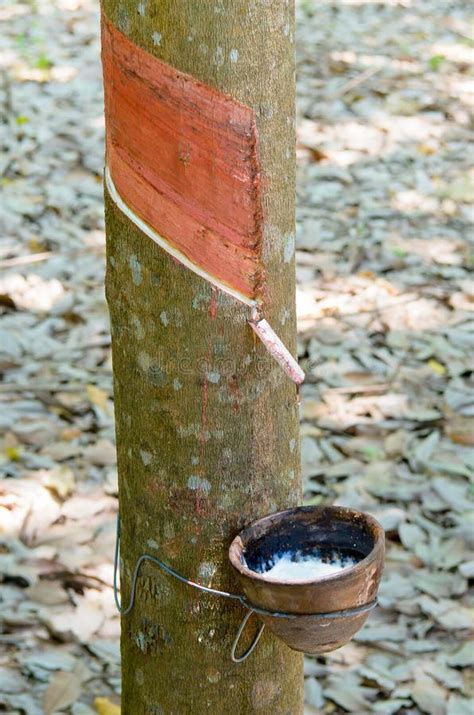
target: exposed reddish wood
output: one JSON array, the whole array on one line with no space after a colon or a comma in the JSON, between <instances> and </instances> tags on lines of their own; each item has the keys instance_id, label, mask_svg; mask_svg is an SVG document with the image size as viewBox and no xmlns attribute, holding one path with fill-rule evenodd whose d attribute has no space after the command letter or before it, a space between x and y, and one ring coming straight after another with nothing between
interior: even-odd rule
<instances>
[{"instance_id":1,"label":"exposed reddish wood","mask_svg":"<svg viewBox=\"0 0 474 715\"><path fill-rule=\"evenodd\" d=\"M115 185L126 204L157 232L204 270L249 297L257 296L261 283L262 220L258 150L255 117L253 110L169 66L134 44L103 17L102 22L102 38L107 136L107 162Z\"/></svg>"}]
</instances>

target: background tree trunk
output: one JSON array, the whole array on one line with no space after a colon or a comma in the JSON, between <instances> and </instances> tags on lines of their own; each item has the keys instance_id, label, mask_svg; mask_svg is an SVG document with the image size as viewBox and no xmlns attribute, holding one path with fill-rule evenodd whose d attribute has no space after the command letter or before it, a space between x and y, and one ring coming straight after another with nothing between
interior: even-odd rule
<instances>
[{"instance_id":1,"label":"background tree trunk","mask_svg":"<svg viewBox=\"0 0 474 715\"><path fill-rule=\"evenodd\" d=\"M245 524L272 511L297 504L301 497L298 438L298 412L296 388L257 340L247 324L250 310L180 265L142 233L106 198L107 246L107 296L111 314L122 535L123 602L127 604L131 575L136 560L142 552L154 553L188 577L219 589L237 590L228 565L227 552L231 539ZM255 109L263 174L264 267L267 283L265 316L290 348L295 348L294 271L294 24L292 0L104 0L104 12L120 31L161 60ZM242 666L232 663L229 653L236 630L246 611L234 603L203 594L174 581L150 565L143 566L134 611L122 620L123 687L122 708L123 715L182 715L186 713L268 713L297 715L302 712L302 659L266 631L253 655Z\"/></svg>"}]
</instances>

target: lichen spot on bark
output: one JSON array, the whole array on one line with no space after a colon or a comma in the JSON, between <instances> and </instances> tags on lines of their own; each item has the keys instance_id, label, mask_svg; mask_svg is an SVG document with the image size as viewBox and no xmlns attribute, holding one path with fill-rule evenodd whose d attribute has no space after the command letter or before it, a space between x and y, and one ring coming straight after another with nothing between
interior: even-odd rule
<instances>
[{"instance_id":1,"label":"lichen spot on bark","mask_svg":"<svg viewBox=\"0 0 474 715\"><path fill-rule=\"evenodd\" d=\"M210 583L216 571L216 566L209 562L204 562L200 564L198 571L199 577L202 584L208 586Z\"/></svg>"},{"instance_id":2,"label":"lichen spot on bark","mask_svg":"<svg viewBox=\"0 0 474 715\"><path fill-rule=\"evenodd\" d=\"M290 233L285 237L284 252L284 259L285 263L289 263L292 259L294 254L295 248L295 237L294 233Z\"/></svg>"},{"instance_id":3,"label":"lichen spot on bark","mask_svg":"<svg viewBox=\"0 0 474 715\"><path fill-rule=\"evenodd\" d=\"M142 652L146 652L146 641L145 636L143 632L139 631L136 635L135 637L135 641L138 647Z\"/></svg>"},{"instance_id":4,"label":"lichen spot on bark","mask_svg":"<svg viewBox=\"0 0 474 715\"><path fill-rule=\"evenodd\" d=\"M154 385L158 387L161 387L167 383L168 377L166 372L161 368L159 364L152 362L148 368L146 372L148 380Z\"/></svg>"},{"instance_id":5,"label":"lichen spot on bark","mask_svg":"<svg viewBox=\"0 0 474 715\"><path fill-rule=\"evenodd\" d=\"M192 308L196 310L203 310L208 308L209 303L212 299L212 290L206 285L198 291L192 300Z\"/></svg>"},{"instance_id":6,"label":"lichen spot on bark","mask_svg":"<svg viewBox=\"0 0 474 715\"><path fill-rule=\"evenodd\" d=\"M140 450L140 454L143 464L146 466L150 465L152 460L152 454L149 452L145 450Z\"/></svg>"},{"instance_id":7,"label":"lichen spot on bark","mask_svg":"<svg viewBox=\"0 0 474 715\"><path fill-rule=\"evenodd\" d=\"M126 8L119 5L117 12L117 26L119 30L125 34L128 34L130 30L130 19Z\"/></svg>"},{"instance_id":8,"label":"lichen spot on bark","mask_svg":"<svg viewBox=\"0 0 474 715\"><path fill-rule=\"evenodd\" d=\"M133 283L137 286L141 284L143 280L141 270L141 266L136 255L132 254L129 260L129 265L131 269Z\"/></svg>"},{"instance_id":9,"label":"lichen spot on bark","mask_svg":"<svg viewBox=\"0 0 474 715\"><path fill-rule=\"evenodd\" d=\"M133 315L131 318L131 324L134 331L137 339L139 340L143 340L145 336L145 331L138 317L138 316Z\"/></svg>"},{"instance_id":10,"label":"lichen spot on bark","mask_svg":"<svg viewBox=\"0 0 474 715\"><path fill-rule=\"evenodd\" d=\"M207 670L207 678L210 683L215 684L219 682L221 678L221 674L217 669L211 668Z\"/></svg>"},{"instance_id":11,"label":"lichen spot on bark","mask_svg":"<svg viewBox=\"0 0 474 715\"><path fill-rule=\"evenodd\" d=\"M217 67L221 67L223 65L224 61L224 52L222 47L218 46L216 49L214 57L214 63Z\"/></svg>"},{"instance_id":12,"label":"lichen spot on bark","mask_svg":"<svg viewBox=\"0 0 474 715\"><path fill-rule=\"evenodd\" d=\"M138 355L137 359L139 367L143 372L147 372L151 366L152 364L152 358L149 354L144 351L141 351Z\"/></svg>"},{"instance_id":13,"label":"lichen spot on bark","mask_svg":"<svg viewBox=\"0 0 474 715\"><path fill-rule=\"evenodd\" d=\"M189 477L187 484L188 488L194 491L199 490L205 494L205 496L209 494L211 489L211 485L209 481L196 475L193 475Z\"/></svg>"}]
</instances>

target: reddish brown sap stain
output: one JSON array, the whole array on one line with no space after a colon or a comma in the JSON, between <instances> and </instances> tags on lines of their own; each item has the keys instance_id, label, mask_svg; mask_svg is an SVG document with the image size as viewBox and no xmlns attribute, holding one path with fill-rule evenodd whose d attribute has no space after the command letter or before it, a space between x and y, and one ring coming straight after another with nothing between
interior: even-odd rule
<instances>
[{"instance_id":1,"label":"reddish brown sap stain","mask_svg":"<svg viewBox=\"0 0 474 715\"><path fill-rule=\"evenodd\" d=\"M226 284L249 297L258 295L261 283L262 215L260 189L260 173L255 116L253 110L164 63L133 43L102 16L102 53L105 93L107 161L113 181L126 204L142 219L193 262Z\"/></svg>"},{"instance_id":2,"label":"reddish brown sap stain","mask_svg":"<svg viewBox=\"0 0 474 715\"><path fill-rule=\"evenodd\" d=\"M217 293L215 288L213 286L212 291L212 293L209 305L209 308L208 313L210 318L214 320L217 316Z\"/></svg>"},{"instance_id":3,"label":"reddish brown sap stain","mask_svg":"<svg viewBox=\"0 0 474 715\"><path fill-rule=\"evenodd\" d=\"M232 408L234 413L236 414L240 412L240 392L237 377L233 374L228 381L228 386L229 392L232 398Z\"/></svg>"}]
</instances>

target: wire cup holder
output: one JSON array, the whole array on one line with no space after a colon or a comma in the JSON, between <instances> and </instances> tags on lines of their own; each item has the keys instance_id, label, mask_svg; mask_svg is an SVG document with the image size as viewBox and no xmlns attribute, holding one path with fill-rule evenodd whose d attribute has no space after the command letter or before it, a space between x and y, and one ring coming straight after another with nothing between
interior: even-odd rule
<instances>
[{"instance_id":1,"label":"wire cup holder","mask_svg":"<svg viewBox=\"0 0 474 715\"><path fill-rule=\"evenodd\" d=\"M375 608L377 604L377 598L363 605L325 613L307 613L301 614L270 610L254 605L243 595L211 588L193 581L184 576L155 556L145 553L136 560L131 582L129 604L123 607L119 594L118 576L119 572L121 527L120 522L120 513L117 518L115 551L114 556L113 591L116 608L122 617L129 616L135 605L137 584L143 563L147 561L152 563L169 576L181 583L205 593L236 601L247 611L238 629L230 650L230 657L233 662L238 664L243 662L249 657L256 647L263 633L266 624L262 622L251 644L241 655L236 655L239 642L252 615L255 615L270 619L277 619L293 621L297 619L309 619L313 621L329 621L342 618L362 616Z\"/></svg>"}]
</instances>

